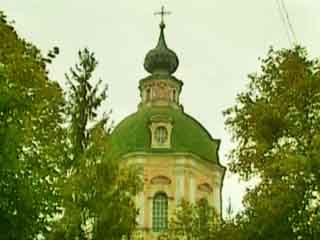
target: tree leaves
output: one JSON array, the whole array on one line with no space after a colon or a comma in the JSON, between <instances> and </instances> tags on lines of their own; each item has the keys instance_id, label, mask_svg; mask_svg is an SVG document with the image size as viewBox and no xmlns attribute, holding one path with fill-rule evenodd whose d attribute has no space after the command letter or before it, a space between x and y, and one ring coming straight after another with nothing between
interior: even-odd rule
<instances>
[{"instance_id":1,"label":"tree leaves","mask_svg":"<svg viewBox=\"0 0 320 240\"><path fill-rule=\"evenodd\" d=\"M61 193L64 200L64 213L62 217L56 224L52 232L48 235L50 239L96 239L121 239L132 236L136 226L136 217L138 212L134 205L133 198L141 188L140 178L138 178L136 170L132 168L122 167L115 160L111 160L108 154L110 150L110 142L109 115L105 113L100 120L97 116L99 108L106 98L107 87L101 87L102 79L92 86L90 81L98 62L93 54L87 48L79 52L79 63L74 66L66 76L69 84L69 90L66 95L67 99L66 118L68 122L67 132L68 132L67 140L70 144L67 148L67 155L69 160L65 166L66 175L62 177Z\"/></svg>"},{"instance_id":2,"label":"tree leaves","mask_svg":"<svg viewBox=\"0 0 320 240\"><path fill-rule=\"evenodd\" d=\"M314 212L307 210L310 205L309 200L312 199L312 194L319 194L319 170L316 166L319 162L315 156L319 156L320 150L316 147L320 130L320 117L319 112L320 94L320 80L318 72L320 65L318 60L309 60L306 49L297 46L292 49L285 49L277 51L270 49L267 57L262 60L261 72L249 75L250 83L248 89L244 92L238 95L237 104L225 111L226 125L230 129L237 144L231 155L231 170L246 178L259 177L260 181L255 188L248 192L244 201L246 208L242 216L244 224L245 239L291 239L295 238L312 239L319 234L319 224L310 225L310 218L315 219ZM263 225L263 228L258 231L254 227ZM320 206L318 202L315 208L319 210Z\"/></svg>"},{"instance_id":3,"label":"tree leaves","mask_svg":"<svg viewBox=\"0 0 320 240\"><path fill-rule=\"evenodd\" d=\"M209 205L207 199L203 199L195 204L191 204L184 200L180 204L177 209L169 224L168 230L159 236L159 240L177 240L181 239L194 240L200 240L219 239L223 236L219 235L221 232L221 223L219 218L216 214L215 210Z\"/></svg>"},{"instance_id":4,"label":"tree leaves","mask_svg":"<svg viewBox=\"0 0 320 240\"><path fill-rule=\"evenodd\" d=\"M57 207L59 203L55 182L57 175L55 171L61 159L60 142L62 131L60 126L61 120L60 114L64 103L61 90L57 83L49 81L47 75L46 65L40 52L36 47L19 37L12 26L8 24L2 12L0 15L0 133L0 239L33 239L39 234L45 233L52 217L57 213Z\"/></svg>"}]
</instances>

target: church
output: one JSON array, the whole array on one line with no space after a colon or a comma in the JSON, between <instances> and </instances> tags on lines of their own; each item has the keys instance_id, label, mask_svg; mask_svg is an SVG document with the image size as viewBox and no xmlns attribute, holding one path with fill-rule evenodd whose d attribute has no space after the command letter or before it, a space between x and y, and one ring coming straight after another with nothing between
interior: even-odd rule
<instances>
[{"instance_id":1,"label":"church","mask_svg":"<svg viewBox=\"0 0 320 240\"><path fill-rule=\"evenodd\" d=\"M124 119L116 126L111 136L114 154L122 162L138 167L143 179L143 191L136 198L136 204L139 209L138 224L143 233L144 239L155 239L161 232L167 228L168 223L180 201L183 199L191 203L195 203L202 199L206 199L210 205L216 209L217 213L221 215L222 207L222 188L225 170L219 161L219 153L220 140L213 138L210 134L196 119L184 112L183 104L179 101L183 85L183 81L173 76L179 65L179 60L175 52L168 47L165 38L165 24L163 20L164 12L162 8L162 19L160 25L160 34L156 47L147 53L144 62L144 68L149 74L139 81L140 100L137 111Z\"/></svg>"}]
</instances>

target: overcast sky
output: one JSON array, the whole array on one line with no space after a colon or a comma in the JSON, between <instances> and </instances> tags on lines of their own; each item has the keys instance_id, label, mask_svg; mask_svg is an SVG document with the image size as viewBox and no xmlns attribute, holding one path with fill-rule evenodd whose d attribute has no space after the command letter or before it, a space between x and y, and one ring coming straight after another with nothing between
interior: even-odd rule
<instances>
[{"instance_id":1,"label":"overcast sky","mask_svg":"<svg viewBox=\"0 0 320 240\"><path fill-rule=\"evenodd\" d=\"M214 138L222 139L220 158L223 164L227 163L226 155L233 145L230 140L230 134L225 130L222 111L233 104L236 96L248 83L247 74L258 71L260 63L258 58L266 56L267 50L271 45L277 48L290 47L287 35L277 7L277 0L170 0L165 1L155 0L141 0L137 1L123 0L112 1L104 0L50 0L1 0L0 9L6 13L10 20L15 20L15 26L19 34L31 41L45 53L54 46L58 46L61 52L50 68L51 77L63 84L64 74L77 61L77 51L86 46L97 55L99 65L96 75L109 85L109 101L105 107L107 111L113 109L112 118L116 124L127 115L136 111L139 100L138 81L148 75L143 68L144 55L156 45L159 32L159 17L152 15L164 5L173 13L165 19L167 27L165 32L168 46L177 53L180 63L176 76L184 82L184 86L181 98L185 111L195 117L207 128ZM312 56L320 56L320 45L319 41L320 31L320 0L287 0L285 1L298 42L307 47ZM235 209L239 209L245 186L228 173L224 185L224 208L230 196Z\"/></svg>"}]
</instances>

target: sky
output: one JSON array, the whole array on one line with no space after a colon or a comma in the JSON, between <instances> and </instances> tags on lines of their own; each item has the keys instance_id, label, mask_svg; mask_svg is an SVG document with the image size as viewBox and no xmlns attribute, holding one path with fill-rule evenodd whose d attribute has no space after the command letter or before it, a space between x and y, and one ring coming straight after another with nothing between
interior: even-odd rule
<instances>
[{"instance_id":1,"label":"sky","mask_svg":"<svg viewBox=\"0 0 320 240\"><path fill-rule=\"evenodd\" d=\"M185 111L201 122L215 138L221 139L220 158L222 164L226 166L228 162L227 154L235 145L231 140L231 134L225 129L222 111L235 104L236 95L245 89L248 82L247 74L259 71L260 62L259 58L265 57L270 46L277 49L290 47L284 24L278 9L277 0L166 0L141 0L137 1L123 0L112 1L104 0L53 0L0 0L0 10L4 11L8 18L15 21L14 25L19 34L33 43L45 53L55 46L60 47L60 53L50 67L50 76L64 86L65 81L64 73L76 63L78 50L87 47L94 52L99 62L95 77L100 78L109 86L109 98L104 107L105 111L112 110L112 118L116 124L126 116L136 111L139 100L138 81L148 75L143 68L145 54L156 45L159 33L159 17L153 14L164 6L173 13L165 18L166 26L165 34L168 46L176 52L181 63L175 75L184 82L181 98ZM298 43L307 48L312 57L320 56L319 38L320 34L320 0L284 0ZM227 171L223 191L223 203L226 208L230 198L235 211L241 209L241 202L247 183L239 182L237 177Z\"/></svg>"}]
</instances>

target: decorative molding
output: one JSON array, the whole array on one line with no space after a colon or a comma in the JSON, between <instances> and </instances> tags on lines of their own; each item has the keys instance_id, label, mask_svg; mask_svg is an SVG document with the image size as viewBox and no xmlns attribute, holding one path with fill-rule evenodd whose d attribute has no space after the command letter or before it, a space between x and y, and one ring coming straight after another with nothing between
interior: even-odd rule
<instances>
[{"instance_id":1,"label":"decorative molding","mask_svg":"<svg viewBox=\"0 0 320 240\"><path fill-rule=\"evenodd\" d=\"M130 158L136 157L147 156L171 156L184 157L186 162L190 159L186 159L189 157L193 160L197 161L207 168L214 171L218 172L220 177L223 176L227 168L223 166L219 163L215 163L208 160L202 158L195 154L188 152L165 153L154 153L144 152L140 151L142 152L133 152L125 154L119 159L124 160L126 160ZM184 166L185 162L180 162L175 165L177 166Z\"/></svg>"},{"instance_id":2,"label":"decorative molding","mask_svg":"<svg viewBox=\"0 0 320 240\"><path fill-rule=\"evenodd\" d=\"M150 180L151 185L152 184L168 185L172 184L171 183L171 180L167 177L162 175L154 177Z\"/></svg>"},{"instance_id":3,"label":"decorative molding","mask_svg":"<svg viewBox=\"0 0 320 240\"><path fill-rule=\"evenodd\" d=\"M142 106L147 106L151 105L158 106L173 106L176 108L180 108L179 103L179 97L181 90L181 83L174 79L161 78L157 79L142 80L139 85L141 101L139 105L139 109Z\"/></svg>"},{"instance_id":4,"label":"decorative molding","mask_svg":"<svg viewBox=\"0 0 320 240\"><path fill-rule=\"evenodd\" d=\"M209 185L211 184L205 183L198 185L198 190L202 192L210 193L213 192L213 188Z\"/></svg>"},{"instance_id":5,"label":"decorative molding","mask_svg":"<svg viewBox=\"0 0 320 240\"><path fill-rule=\"evenodd\" d=\"M166 115L156 114L158 115L155 115L151 116L150 121L150 122L155 123L161 122L164 123L172 123L172 121L173 121L171 117L169 117Z\"/></svg>"},{"instance_id":6,"label":"decorative molding","mask_svg":"<svg viewBox=\"0 0 320 240\"><path fill-rule=\"evenodd\" d=\"M173 199L174 201L174 197L172 196L167 195L168 200L172 201ZM147 199L149 200L153 200L154 196L148 196Z\"/></svg>"}]
</instances>

